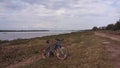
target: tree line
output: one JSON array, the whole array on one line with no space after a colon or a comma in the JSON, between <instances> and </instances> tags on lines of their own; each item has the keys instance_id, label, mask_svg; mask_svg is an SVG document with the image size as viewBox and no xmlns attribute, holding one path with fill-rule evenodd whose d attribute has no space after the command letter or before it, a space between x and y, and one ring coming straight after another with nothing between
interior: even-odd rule
<instances>
[{"instance_id":1,"label":"tree line","mask_svg":"<svg viewBox=\"0 0 120 68\"><path fill-rule=\"evenodd\" d=\"M112 31L120 30L120 18L119 21L118 21L114 24L108 24L107 26L103 27L98 27L94 26L92 30L114 30Z\"/></svg>"}]
</instances>

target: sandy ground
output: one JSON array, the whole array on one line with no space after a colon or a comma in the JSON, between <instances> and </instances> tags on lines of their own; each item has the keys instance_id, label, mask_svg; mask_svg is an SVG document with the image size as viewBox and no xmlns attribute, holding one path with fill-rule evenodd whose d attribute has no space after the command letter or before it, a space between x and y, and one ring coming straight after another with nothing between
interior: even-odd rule
<instances>
[{"instance_id":1,"label":"sandy ground","mask_svg":"<svg viewBox=\"0 0 120 68\"><path fill-rule=\"evenodd\" d=\"M114 65L114 68L120 68L120 44L110 43L112 42L107 41L103 41L103 45L105 45L105 47L110 55L111 55L111 58ZM95 32L95 36L96 35L107 38L117 41L120 41L120 36L118 35L108 34L99 32Z\"/></svg>"}]
</instances>

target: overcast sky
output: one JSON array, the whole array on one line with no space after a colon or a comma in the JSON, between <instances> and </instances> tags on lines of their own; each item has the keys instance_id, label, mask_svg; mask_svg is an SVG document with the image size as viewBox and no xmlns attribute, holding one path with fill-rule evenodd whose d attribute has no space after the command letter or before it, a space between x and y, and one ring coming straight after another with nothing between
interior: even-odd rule
<instances>
[{"instance_id":1,"label":"overcast sky","mask_svg":"<svg viewBox=\"0 0 120 68\"><path fill-rule=\"evenodd\" d=\"M59 30L72 30L70 29L76 30L80 30L92 28L94 26L104 26L110 23L115 23L120 17L120 0L0 0L0 29L42 29Z\"/></svg>"}]
</instances>

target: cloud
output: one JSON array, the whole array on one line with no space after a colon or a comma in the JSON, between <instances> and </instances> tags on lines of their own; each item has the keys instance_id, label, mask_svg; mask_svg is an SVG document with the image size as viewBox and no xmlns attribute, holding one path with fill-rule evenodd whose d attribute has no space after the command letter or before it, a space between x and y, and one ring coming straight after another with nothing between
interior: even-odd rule
<instances>
[{"instance_id":1,"label":"cloud","mask_svg":"<svg viewBox=\"0 0 120 68\"><path fill-rule=\"evenodd\" d=\"M102 26L106 25L110 23L114 23L119 17L120 13L119 5L120 1L118 0L114 1L116 0L68 0L70 1L64 0L0 0L0 25L1 29L6 29L6 27L11 28L16 28L21 29L19 28L26 29L24 28L29 29L86 29L91 28L94 26Z\"/></svg>"}]
</instances>

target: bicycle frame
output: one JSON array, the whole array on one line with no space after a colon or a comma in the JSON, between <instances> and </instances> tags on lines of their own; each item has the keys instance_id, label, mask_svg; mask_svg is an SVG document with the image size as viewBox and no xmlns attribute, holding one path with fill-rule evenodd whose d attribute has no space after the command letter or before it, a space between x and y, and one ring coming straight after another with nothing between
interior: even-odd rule
<instances>
[{"instance_id":1,"label":"bicycle frame","mask_svg":"<svg viewBox=\"0 0 120 68\"><path fill-rule=\"evenodd\" d=\"M67 55L67 50L65 46L64 48L61 44L61 41L59 39L55 44L55 45L47 47L48 48L44 49L44 51L42 55L44 55L46 57L50 57L51 55L51 51L52 53L52 54L58 58L58 59L62 60L66 59ZM57 47L56 49L56 45L60 45L60 47Z\"/></svg>"}]
</instances>

